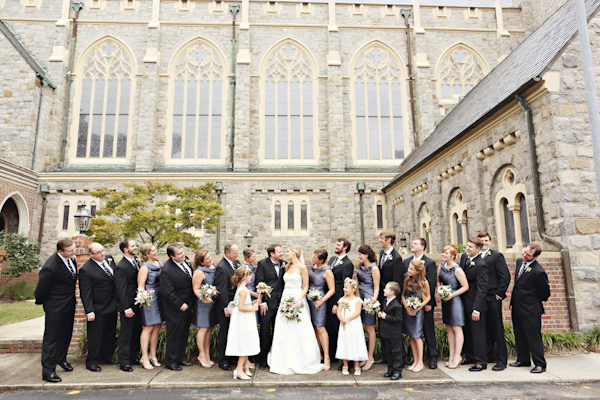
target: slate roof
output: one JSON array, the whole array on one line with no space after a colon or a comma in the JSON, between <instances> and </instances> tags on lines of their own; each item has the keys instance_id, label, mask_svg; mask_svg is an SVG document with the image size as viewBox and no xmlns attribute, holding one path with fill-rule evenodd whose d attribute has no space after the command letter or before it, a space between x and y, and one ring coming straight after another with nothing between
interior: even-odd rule
<instances>
[{"instance_id":1,"label":"slate roof","mask_svg":"<svg viewBox=\"0 0 600 400\"><path fill-rule=\"evenodd\" d=\"M406 158L400 166L397 175L385 188L389 188L424 163L439 150L456 141L466 134L469 129L514 99L514 95L534 84L534 79L540 77L559 55L578 31L576 16L575 0L569 0L551 16L483 79L455 106L437 126L427 139ZM588 20L600 8L600 0L586 0L585 4Z\"/></svg>"}]
</instances>

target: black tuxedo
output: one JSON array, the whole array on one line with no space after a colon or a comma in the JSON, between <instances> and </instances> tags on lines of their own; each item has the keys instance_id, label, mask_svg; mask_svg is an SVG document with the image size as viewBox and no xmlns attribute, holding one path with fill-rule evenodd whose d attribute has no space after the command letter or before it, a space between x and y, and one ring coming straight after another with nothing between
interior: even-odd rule
<instances>
[{"instance_id":1,"label":"black tuxedo","mask_svg":"<svg viewBox=\"0 0 600 400\"><path fill-rule=\"evenodd\" d=\"M58 363L66 361L67 354L72 335L76 301L75 293L77 274L74 279L69 269L56 252L46 262L40 271L38 283L34 295L36 299L35 304L42 304L45 312L45 327L42 348L42 354L41 358L44 377L55 373L55 368ZM72 260L73 264L76 270L76 261Z\"/></svg>"},{"instance_id":2,"label":"black tuxedo","mask_svg":"<svg viewBox=\"0 0 600 400\"><path fill-rule=\"evenodd\" d=\"M233 299L235 295L236 289L233 285L231 279L235 272L231 265L224 256L215 268L215 285L218 291L220 292L216 299L216 304L218 321L220 326L218 336L219 364L221 366L229 364L230 359L225 354L230 319L224 315L224 310ZM235 260L234 263L235 268L239 267L239 261Z\"/></svg>"},{"instance_id":3,"label":"black tuxedo","mask_svg":"<svg viewBox=\"0 0 600 400\"><path fill-rule=\"evenodd\" d=\"M522 274L518 277L523 260L519 258L516 263L515 280L511 298L512 318L514 329L518 361L525 365L530 364L530 353L536 366L546 367L541 331L541 315L545 312L542 302L547 301L550 296L550 289L547 274L539 263L535 259Z\"/></svg>"},{"instance_id":4,"label":"black tuxedo","mask_svg":"<svg viewBox=\"0 0 600 400\"><path fill-rule=\"evenodd\" d=\"M387 259L382 265L381 261L385 251L381 249L378 265L380 272L380 291L378 299L382 305L387 300L383 294L383 290L389 281L393 281L397 282L402 287L404 280L404 269L402 257L401 258L400 254L393 248L391 254L392 260Z\"/></svg>"},{"instance_id":5,"label":"black tuxedo","mask_svg":"<svg viewBox=\"0 0 600 400\"><path fill-rule=\"evenodd\" d=\"M337 266L339 258L338 256L331 257L328 263L334 276L335 293L327 300L328 308L326 322L326 327L329 337L329 351L331 360L335 360L335 356L337 349L337 341L339 329L339 320L336 315L332 314L333 306L337 306L338 300L344 295L343 290L344 282L347 277L352 277L354 272L354 266L346 254L341 264Z\"/></svg>"},{"instance_id":6,"label":"black tuxedo","mask_svg":"<svg viewBox=\"0 0 600 400\"><path fill-rule=\"evenodd\" d=\"M503 254L494 250L489 249L482 253L482 257L488 266L488 286L486 298L487 304L486 326L487 344L487 357L489 362L493 361L506 366L507 362L507 349L505 340L502 313L502 301L506 296L506 291L510 282L510 274L505 260ZM496 296L501 297L498 300Z\"/></svg>"},{"instance_id":7,"label":"black tuxedo","mask_svg":"<svg viewBox=\"0 0 600 400\"><path fill-rule=\"evenodd\" d=\"M97 262L90 258L79 270L79 285L81 298L86 314L95 313L95 320L87 322L87 330L88 352L85 365L89 368L112 360L115 347L115 341L117 317L117 299L114 275L110 276L99 266ZM111 267L114 272L115 268L114 262Z\"/></svg>"},{"instance_id":8,"label":"black tuxedo","mask_svg":"<svg viewBox=\"0 0 600 400\"><path fill-rule=\"evenodd\" d=\"M123 257L116 267L114 277L118 299L118 309L120 313L120 330L118 343L119 347L119 362L121 366L134 364L140 349L140 336L142 329L140 307L134 304L137 291L137 281L138 269L124 257ZM124 311L131 308L135 315L131 318L126 317Z\"/></svg>"},{"instance_id":9,"label":"black tuxedo","mask_svg":"<svg viewBox=\"0 0 600 400\"><path fill-rule=\"evenodd\" d=\"M184 262L183 267L188 269L189 275L184 272L171 258L165 264L162 269L160 277L160 291L165 319L166 325L166 358L165 362L167 366L174 366L181 363L185 360L185 351L189 334L190 323L192 315L194 296L191 277L193 272ZM180 311L184 303L189 307L184 311Z\"/></svg>"},{"instance_id":10,"label":"black tuxedo","mask_svg":"<svg viewBox=\"0 0 600 400\"><path fill-rule=\"evenodd\" d=\"M434 313L434 309L436 305L435 292L437 284L437 265L433 260L424 255L421 259L425 265L426 275L426 279L429 285L430 293L430 300L427 305L432 307L430 311L426 311L423 307L424 316L423 331L427 348L427 356L429 363L437 363L437 349L435 333ZM404 275L407 274L410 263L414 258L414 255L404 260ZM399 282L402 288L402 282Z\"/></svg>"},{"instance_id":11,"label":"black tuxedo","mask_svg":"<svg viewBox=\"0 0 600 400\"><path fill-rule=\"evenodd\" d=\"M263 282L272 287L271 298L265 298L261 301L266 302L268 309L265 315L259 315L260 327L260 343L261 351L259 361L262 364L266 364L267 356L272 344L272 332L274 328L274 324L284 285L283 278L285 271L284 266L286 262L280 261L279 276L271 259L268 257L258 262L255 275L255 280L256 284Z\"/></svg>"},{"instance_id":12,"label":"black tuxedo","mask_svg":"<svg viewBox=\"0 0 600 400\"><path fill-rule=\"evenodd\" d=\"M488 266L479 254L469 263L469 257L465 253L461 259L460 266L465 273L470 288L461 296L464 305L465 321L464 334L465 338L464 343L464 349L465 355L468 361L487 367L486 315L487 305L486 299L488 283ZM472 311L477 311L481 314L479 321L472 321Z\"/></svg>"},{"instance_id":13,"label":"black tuxedo","mask_svg":"<svg viewBox=\"0 0 600 400\"><path fill-rule=\"evenodd\" d=\"M401 373L404 366L402 329L403 317L403 309L396 296L387 306L387 297L382 304L382 311L386 313L386 319L379 319L379 331L382 341L385 345L384 348L387 353L385 357L388 361L388 372L393 373Z\"/></svg>"}]
</instances>

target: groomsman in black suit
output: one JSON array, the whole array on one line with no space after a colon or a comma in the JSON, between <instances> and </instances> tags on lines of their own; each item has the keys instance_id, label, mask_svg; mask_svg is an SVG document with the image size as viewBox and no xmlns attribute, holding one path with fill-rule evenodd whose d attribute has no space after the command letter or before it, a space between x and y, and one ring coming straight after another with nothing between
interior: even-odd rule
<instances>
[{"instance_id":1,"label":"groomsman in black suit","mask_svg":"<svg viewBox=\"0 0 600 400\"><path fill-rule=\"evenodd\" d=\"M435 261L424 255L427 245L427 241L423 238L415 238L411 244L412 256L404 260L404 275L408 272L410 262L414 259L423 261L426 271L426 279L429 285L430 291L430 301L424 308L424 314L423 331L427 348L428 365L431 370L437 368L437 349L435 333L434 314L434 309L436 305L435 292L437 284L437 267Z\"/></svg>"},{"instance_id":2,"label":"groomsman in black suit","mask_svg":"<svg viewBox=\"0 0 600 400\"><path fill-rule=\"evenodd\" d=\"M541 332L541 317L544 312L544 308L542 302L547 301L551 294L547 274L536 259L541 254L542 250L538 244L528 244L522 253L522 259L517 260L516 265L515 280L511 296L512 318L514 329L517 354L517 360L509 365L513 367L530 367L532 357L535 367L529 372L534 373L543 373L546 369L546 361L544 357L544 350Z\"/></svg>"},{"instance_id":3,"label":"groomsman in black suit","mask_svg":"<svg viewBox=\"0 0 600 400\"><path fill-rule=\"evenodd\" d=\"M192 364L185 360L185 351L189 334L190 323L192 316L192 308L194 296L192 285L192 270L185 261L185 251L180 244L174 243L168 245L167 252L169 259L162 268L160 279L160 288L166 326L166 352L165 367L170 370L181 371L181 366L191 366Z\"/></svg>"},{"instance_id":4,"label":"groomsman in black suit","mask_svg":"<svg viewBox=\"0 0 600 400\"><path fill-rule=\"evenodd\" d=\"M266 368L267 364L267 355L270 350L272 344L274 324L283 289L284 284L283 280L285 261L282 261L283 255L282 247L278 244L272 244L267 247L267 258L259 261L256 268L255 279L256 284L263 282L270 286L272 289L271 297L263 297L263 301L260 305L260 314L259 318L260 324L260 343L261 351L259 361L260 369Z\"/></svg>"},{"instance_id":5,"label":"groomsman in black suit","mask_svg":"<svg viewBox=\"0 0 600 400\"><path fill-rule=\"evenodd\" d=\"M42 304L45 312L45 326L43 339L41 360L42 366L42 378L48 382L61 382L61 378L56 375L55 370L56 365L61 366L66 372L74 370L67 360L67 354L72 335L76 302L75 291L77 276L76 262L74 259L76 246L71 238L62 238L57 241L57 252L48 259L40 271L38 283L34 294L36 304Z\"/></svg>"},{"instance_id":6,"label":"groomsman in black suit","mask_svg":"<svg viewBox=\"0 0 600 400\"><path fill-rule=\"evenodd\" d=\"M129 238L124 238L119 244L120 249L124 255L118 264L115 271L115 282L118 299L118 309L120 313L120 330L118 343L119 347L119 362L121 370L127 372L133 371L132 365L139 365L139 360L137 356L140 346L140 335L142 330L141 317L141 311L138 306L134 304L137 291L137 275L140 268L135 256L137 249L135 242Z\"/></svg>"},{"instance_id":7,"label":"groomsman in black suit","mask_svg":"<svg viewBox=\"0 0 600 400\"><path fill-rule=\"evenodd\" d=\"M386 300L383 291L388 282L395 281L402 287L404 280L404 270L402 257L400 255L393 247L396 236L394 232L387 230L383 230L379 236L379 241L382 247L379 257L380 281L380 290L378 301L384 305ZM386 352L385 347L382 347L382 358L374 363L377 364L387 363Z\"/></svg>"},{"instance_id":8,"label":"groomsman in black suit","mask_svg":"<svg viewBox=\"0 0 600 400\"><path fill-rule=\"evenodd\" d=\"M79 281L80 295L87 317L87 343L88 352L86 360L86 368L91 371L96 372L102 371L98 363L112 363L115 346L115 341L117 317L117 298L114 277L115 264L111 265L107 262L103 246L98 243L92 243L89 247L89 253L91 257L80 269Z\"/></svg>"},{"instance_id":9,"label":"groomsman in black suit","mask_svg":"<svg viewBox=\"0 0 600 400\"><path fill-rule=\"evenodd\" d=\"M465 358L462 363L463 365L470 364L475 364L468 370L478 372L487 368L486 312L487 308L486 298L488 285L488 266L479 254L483 245L481 239L477 237L474 237L469 239L466 249L466 256L462 256L460 266L464 271L470 288L461 296L463 300L465 317L464 337L465 335L464 346Z\"/></svg>"},{"instance_id":10,"label":"groomsman in black suit","mask_svg":"<svg viewBox=\"0 0 600 400\"><path fill-rule=\"evenodd\" d=\"M510 274L503 254L490 248L491 242L491 236L486 232L482 232L477 235L482 241L483 245L482 247L481 256L488 266L488 286L486 298L487 306L486 324L487 346L487 361L496 363L492 369L494 371L501 371L505 369L507 365L507 349L504 334L504 329L502 315L502 301L506 296L506 291L510 282Z\"/></svg>"},{"instance_id":11,"label":"groomsman in black suit","mask_svg":"<svg viewBox=\"0 0 600 400\"><path fill-rule=\"evenodd\" d=\"M379 329L382 343L385 343L385 348L387 353L386 357L388 361L388 369L383 377L388 377L392 380L399 380L402 376L402 370L404 365L403 350L402 328L403 316L403 309L397 297L400 292L400 287L398 283L393 281L387 283L384 289L385 301L382 305L382 310L378 313L379 321Z\"/></svg>"},{"instance_id":12,"label":"groomsman in black suit","mask_svg":"<svg viewBox=\"0 0 600 400\"><path fill-rule=\"evenodd\" d=\"M227 307L230 301L233 301L236 289L233 285L231 279L240 264L238 260L239 251L238 246L234 243L230 242L225 245L224 250L225 255L216 267L215 272L215 286L220 293L216 299L216 304L218 321L220 326L218 336L219 366L222 369L227 371L231 370L231 359L225 355L230 318L230 313Z\"/></svg>"},{"instance_id":13,"label":"groomsman in black suit","mask_svg":"<svg viewBox=\"0 0 600 400\"><path fill-rule=\"evenodd\" d=\"M353 276L354 270L354 264L348 259L347 254L351 248L351 242L345 238L338 238L335 247L335 252L336 256L331 257L328 263L331 268L334 278L335 293L327 301L329 312L327 314L326 327L329 337L329 347L330 359L334 362L337 349L337 345L339 326L339 320L337 317L338 300L344 296L343 289L345 279ZM339 369L341 370L341 364Z\"/></svg>"}]
</instances>

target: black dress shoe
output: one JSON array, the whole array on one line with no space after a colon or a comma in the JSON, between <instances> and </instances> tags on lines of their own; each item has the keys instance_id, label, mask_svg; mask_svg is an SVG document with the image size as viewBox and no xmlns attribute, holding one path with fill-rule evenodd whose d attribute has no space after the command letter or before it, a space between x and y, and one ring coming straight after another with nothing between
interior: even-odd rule
<instances>
[{"instance_id":1,"label":"black dress shoe","mask_svg":"<svg viewBox=\"0 0 600 400\"><path fill-rule=\"evenodd\" d=\"M429 369L435 369L439 366L437 366L437 362L435 361L429 361Z\"/></svg>"},{"instance_id":2,"label":"black dress shoe","mask_svg":"<svg viewBox=\"0 0 600 400\"><path fill-rule=\"evenodd\" d=\"M219 367L220 368L223 370L227 371L231 371L231 366L230 368L229 364L220 364Z\"/></svg>"},{"instance_id":3,"label":"black dress shoe","mask_svg":"<svg viewBox=\"0 0 600 400\"><path fill-rule=\"evenodd\" d=\"M260 363L259 368L260 369L262 370L267 368L267 364L265 363Z\"/></svg>"},{"instance_id":4,"label":"black dress shoe","mask_svg":"<svg viewBox=\"0 0 600 400\"><path fill-rule=\"evenodd\" d=\"M385 359L381 358L380 359L374 362L374 364L387 364L387 361Z\"/></svg>"},{"instance_id":5,"label":"black dress shoe","mask_svg":"<svg viewBox=\"0 0 600 400\"><path fill-rule=\"evenodd\" d=\"M465 357L462 361L461 364L462 365L474 364L475 363Z\"/></svg>"},{"instance_id":6,"label":"black dress shoe","mask_svg":"<svg viewBox=\"0 0 600 400\"><path fill-rule=\"evenodd\" d=\"M402 377L401 373L395 373L390 376L390 380L395 380L393 381L401 379Z\"/></svg>"},{"instance_id":7,"label":"black dress shoe","mask_svg":"<svg viewBox=\"0 0 600 400\"><path fill-rule=\"evenodd\" d=\"M192 366L192 363L185 360L184 360L180 362L179 361L178 365L187 367Z\"/></svg>"},{"instance_id":8,"label":"black dress shoe","mask_svg":"<svg viewBox=\"0 0 600 400\"><path fill-rule=\"evenodd\" d=\"M173 371L181 371L182 369L179 365L175 364L166 364L166 368Z\"/></svg>"},{"instance_id":9,"label":"black dress shoe","mask_svg":"<svg viewBox=\"0 0 600 400\"><path fill-rule=\"evenodd\" d=\"M534 373L540 373L545 372L546 368L541 366L536 366L529 372Z\"/></svg>"},{"instance_id":10,"label":"black dress shoe","mask_svg":"<svg viewBox=\"0 0 600 400\"><path fill-rule=\"evenodd\" d=\"M469 371L475 372L479 372L484 370L488 367L485 367L480 364L476 364L469 368Z\"/></svg>"},{"instance_id":11,"label":"black dress shoe","mask_svg":"<svg viewBox=\"0 0 600 400\"><path fill-rule=\"evenodd\" d=\"M100 366L96 365L90 365L92 366L87 366L86 368L91 371L94 372L100 372L102 370Z\"/></svg>"},{"instance_id":12,"label":"black dress shoe","mask_svg":"<svg viewBox=\"0 0 600 400\"><path fill-rule=\"evenodd\" d=\"M517 361L516 362L510 363L509 366L514 367L529 367L532 365L528 364L527 364Z\"/></svg>"},{"instance_id":13,"label":"black dress shoe","mask_svg":"<svg viewBox=\"0 0 600 400\"><path fill-rule=\"evenodd\" d=\"M505 369L506 369L506 365L502 363L496 363L492 369L492 371L501 371Z\"/></svg>"},{"instance_id":14,"label":"black dress shoe","mask_svg":"<svg viewBox=\"0 0 600 400\"><path fill-rule=\"evenodd\" d=\"M64 370L68 372L73 371L73 368L70 363L64 361L57 364L64 369Z\"/></svg>"},{"instance_id":15,"label":"black dress shoe","mask_svg":"<svg viewBox=\"0 0 600 400\"><path fill-rule=\"evenodd\" d=\"M383 376L386 378L388 378L392 376L393 374L393 372L391 371L387 371Z\"/></svg>"},{"instance_id":16,"label":"black dress shoe","mask_svg":"<svg viewBox=\"0 0 600 400\"><path fill-rule=\"evenodd\" d=\"M120 368L122 371L127 372L132 372L133 370L133 368L129 365L121 365Z\"/></svg>"},{"instance_id":17,"label":"black dress shoe","mask_svg":"<svg viewBox=\"0 0 600 400\"><path fill-rule=\"evenodd\" d=\"M52 383L62 382L61 378L54 373L51 373L53 374L43 376L43 380Z\"/></svg>"}]
</instances>

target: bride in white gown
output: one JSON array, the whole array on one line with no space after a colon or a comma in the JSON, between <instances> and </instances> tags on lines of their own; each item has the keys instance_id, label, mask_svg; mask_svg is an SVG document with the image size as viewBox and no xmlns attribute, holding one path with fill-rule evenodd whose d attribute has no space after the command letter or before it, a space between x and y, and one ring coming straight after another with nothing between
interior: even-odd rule
<instances>
[{"instance_id":1,"label":"bride in white gown","mask_svg":"<svg viewBox=\"0 0 600 400\"><path fill-rule=\"evenodd\" d=\"M312 374L317 373L323 369L323 364L320 363L320 352L315 333L311 322L310 311L305 297L309 288L308 272L307 267L299 261L301 254L301 246L294 245L289 248L287 252L288 265L283 278L285 283L284 289L281 297L282 301L292 295L301 307L300 322L289 320L278 311L274 328L273 343L267 358L270 372L284 375L295 374Z\"/></svg>"}]
</instances>

